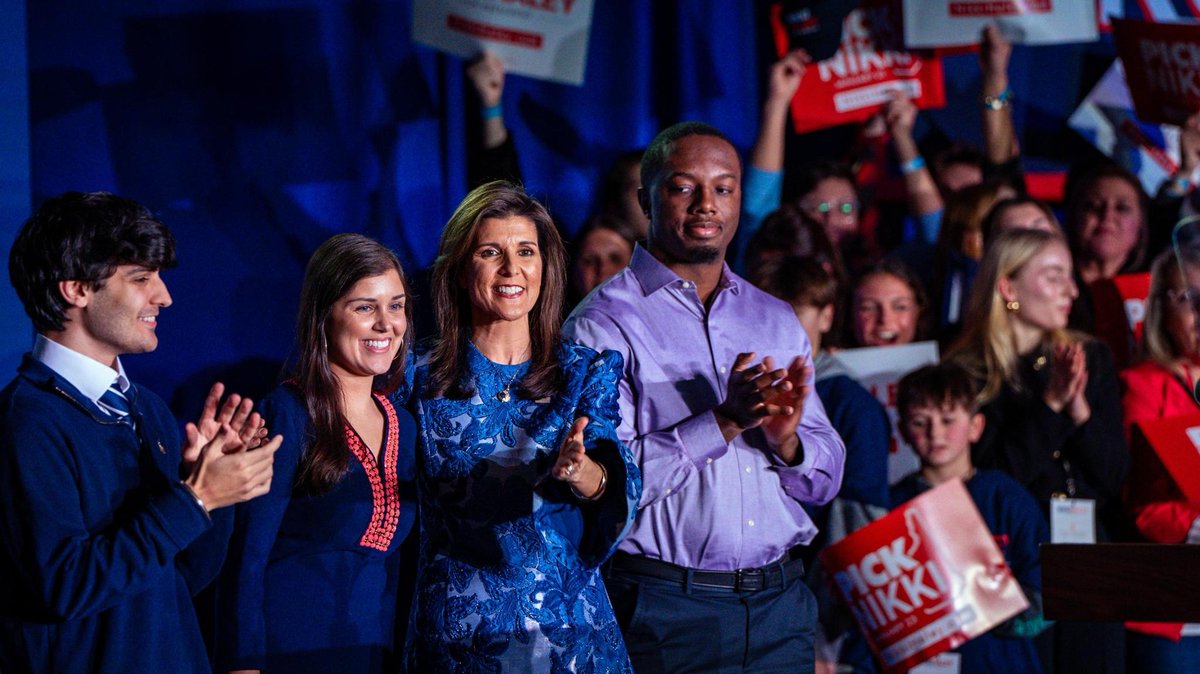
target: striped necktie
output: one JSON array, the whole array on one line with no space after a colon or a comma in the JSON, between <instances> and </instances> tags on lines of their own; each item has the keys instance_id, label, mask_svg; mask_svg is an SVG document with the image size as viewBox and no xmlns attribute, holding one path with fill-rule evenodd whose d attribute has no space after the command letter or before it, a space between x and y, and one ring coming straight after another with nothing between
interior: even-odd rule
<instances>
[{"instance_id":1,"label":"striped necktie","mask_svg":"<svg viewBox=\"0 0 1200 674\"><path fill-rule=\"evenodd\" d=\"M120 422L133 427L133 420L131 416L131 407L128 398L118 388L115 381L101 396L99 402L99 406L107 412L111 416Z\"/></svg>"}]
</instances>

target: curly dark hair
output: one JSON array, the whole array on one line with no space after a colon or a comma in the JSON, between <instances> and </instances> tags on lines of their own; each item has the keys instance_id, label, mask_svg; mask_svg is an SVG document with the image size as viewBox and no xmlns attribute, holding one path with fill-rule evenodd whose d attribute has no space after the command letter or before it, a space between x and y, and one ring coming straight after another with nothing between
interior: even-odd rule
<instances>
[{"instance_id":1,"label":"curly dark hair","mask_svg":"<svg viewBox=\"0 0 1200 674\"><path fill-rule=\"evenodd\" d=\"M10 280L38 332L64 331L68 304L59 289L59 282L70 280L86 282L94 290L100 290L118 265L140 265L154 270L176 266L175 240L166 227L145 207L135 201L106 192L87 193L71 191L49 199L23 224L10 251L9 262Z\"/></svg>"}]
</instances>

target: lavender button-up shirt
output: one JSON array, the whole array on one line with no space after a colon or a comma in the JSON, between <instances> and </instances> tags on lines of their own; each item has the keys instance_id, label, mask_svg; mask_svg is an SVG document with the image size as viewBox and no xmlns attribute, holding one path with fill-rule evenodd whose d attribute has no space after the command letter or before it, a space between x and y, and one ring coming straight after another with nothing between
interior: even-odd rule
<instances>
[{"instance_id":1,"label":"lavender button-up shirt","mask_svg":"<svg viewBox=\"0 0 1200 674\"><path fill-rule=\"evenodd\" d=\"M620 438L631 446L643 470L644 490L636 520L619 550L697 569L724 570L762 566L782 558L793 545L810 543L817 530L801 506L801 502L826 503L836 495L842 479L845 447L832 427L815 392L809 395L797 432L804 457L799 465L787 466L771 452L761 431L753 428L726 444L712 410L724 400L729 371L738 353L755 351L757 360L772 355L778 367L787 366L796 355L810 356L811 347L797 317L787 304L764 293L726 268L708 311L694 288L638 245L629 266L596 290L571 314L564 328L565 335L597 350L612 349L623 355L625 372L620 384Z\"/></svg>"}]
</instances>

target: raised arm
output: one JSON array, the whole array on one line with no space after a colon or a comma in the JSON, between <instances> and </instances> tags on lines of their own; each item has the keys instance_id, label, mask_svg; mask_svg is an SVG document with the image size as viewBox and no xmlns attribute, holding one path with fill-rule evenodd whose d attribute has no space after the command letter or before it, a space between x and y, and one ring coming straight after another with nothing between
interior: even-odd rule
<instances>
[{"instance_id":1,"label":"raised arm","mask_svg":"<svg viewBox=\"0 0 1200 674\"><path fill-rule=\"evenodd\" d=\"M515 145L505 123L503 113L503 95L506 76L504 61L498 55L485 51L467 65L465 73L479 102L480 127L478 147L470 151L468 159L468 187L474 187L496 179L523 182Z\"/></svg>"},{"instance_id":2,"label":"raised arm","mask_svg":"<svg viewBox=\"0 0 1200 674\"><path fill-rule=\"evenodd\" d=\"M1013 122L1011 102L1012 96L1008 78L1008 66L1013 46L1001 33L996 25L990 24L983 30L979 54L981 73L982 125L987 163L994 166L1004 165L1020 156L1020 151Z\"/></svg>"},{"instance_id":3,"label":"raised arm","mask_svg":"<svg viewBox=\"0 0 1200 674\"><path fill-rule=\"evenodd\" d=\"M744 178L741 218L733 247L735 261L765 217L779 207L781 201L786 129L790 104L811 60L804 50L795 50L783 56L771 66L767 80L767 92L761 111L759 128Z\"/></svg>"},{"instance_id":4,"label":"raised arm","mask_svg":"<svg viewBox=\"0 0 1200 674\"><path fill-rule=\"evenodd\" d=\"M907 196L911 213L918 217L943 210L943 202L940 193L929 169L919 151L913 132L918 113L918 109L904 91L899 89L892 92L892 100L888 102L883 111L883 117L890 133L892 144L904 178Z\"/></svg>"}]
</instances>

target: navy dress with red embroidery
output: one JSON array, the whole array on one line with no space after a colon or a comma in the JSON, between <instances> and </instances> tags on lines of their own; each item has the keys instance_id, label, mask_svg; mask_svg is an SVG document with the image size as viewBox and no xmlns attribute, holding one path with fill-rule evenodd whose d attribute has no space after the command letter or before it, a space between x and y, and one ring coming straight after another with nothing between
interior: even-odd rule
<instances>
[{"instance_id":1,"label":"navy dress with red embroidery","mask_svg":"<svg viewBox=\"0 0 1200 674\"><path fill-rule=\"evenodd\" d=\"M296 389L287 384L274 390L259 406L272 434L282 433L285 441L276 454L271 490L267 495L237 506L236 526L218 591L217 671L243 668L290 672L379 672L392 649L399 579L400 544L413 526L415 513L414 454L415 423L407 410L394 408L384 396L374 396L385 418L385 443L378 460L352 429L346 428L346 441L353 455L345 478L329 492L316 495L298 493L294 488L300 455L314 433L304 403Z\"/></svg>"}]
</instances>

